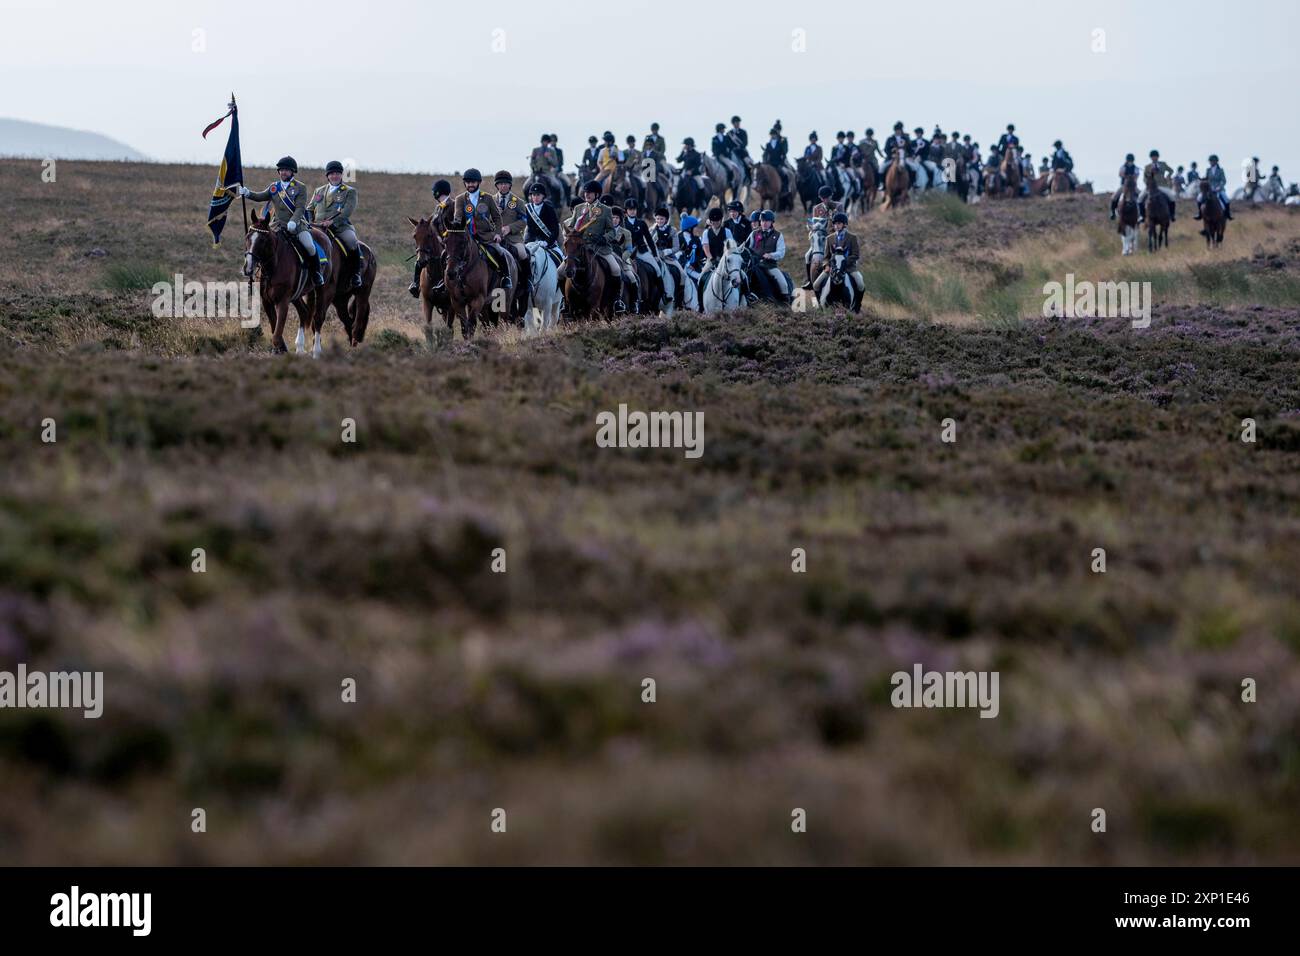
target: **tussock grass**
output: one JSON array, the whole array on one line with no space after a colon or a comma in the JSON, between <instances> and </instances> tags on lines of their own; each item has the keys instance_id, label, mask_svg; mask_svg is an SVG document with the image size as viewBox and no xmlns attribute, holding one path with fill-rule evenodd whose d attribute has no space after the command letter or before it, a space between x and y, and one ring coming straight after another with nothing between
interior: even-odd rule
<instances>
[{"instance_id":1,"label":"tussock grass","mask_svg":"<svg viewBox=\"0 0 1300 956\"><path fill-rule=\"evenodd\" d=\"M154 262L129 261L127 262L110 262L105 268L105 287L111 292L132 292L150 290L157 282L170 282L174 277L164 265Z\"/></svg>"}]
</instances>

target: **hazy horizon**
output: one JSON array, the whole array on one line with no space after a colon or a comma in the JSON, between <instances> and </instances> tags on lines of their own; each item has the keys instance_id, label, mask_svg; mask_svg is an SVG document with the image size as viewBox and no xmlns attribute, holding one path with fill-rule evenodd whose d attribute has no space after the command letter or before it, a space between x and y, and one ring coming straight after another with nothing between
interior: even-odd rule
<instances>
[{"instance_id":1,"label":"hazy horizon","mask_svg":"<svg viewBox=\"0 0 1300 956\"><path fill-rule=\"evenodd\" d=\"M468 24L461 14L401 0L371 4L362 18L355 6L330 0L294 14L298 31L286 47L263 8L246 2L134 3L128 19L118 9L76 0L2 0L9 27L0 39L0 79L10 94L0 103L0 116L86 130L112 137L161 162L218 163L226 127L202 140L200 130L223 112L232 89L239 99L243 155L248 165L270 165L285 152L316 168L333 158L354 160L361 171L450 172L473 166L521 171L541 132L558 132L570 172L592 134L642 135L658 120L674 158L684 135L706 148L714 123L740 113L751 136L751 154L778 117L796 155L814 128L826 147L839 129L889 131L893 123L968 132L985 147L1012 121L1036 162L1056 138L1064 139L1081 177L1108 186L1125 151L1143 157L1154 147L1175 167L1217 152L1234 180L1241 160L1254 154L1292 180L1300 130L1266 110L1300 79L1293 50L1300 28L1300 6L1272 0L1252 5L1257 37L1202 53L1207 26L1216 38L1233 33L1220 4L1191 0L1173 9L1097 0L1068 9L1039 9L1004 24L967 0L931 2L933 14L889 44L878 41L878 17L848 9L831 21L819 12L766 0L735 9L633 0L614 10L540 12L519 0L502 0ZM320 23L343 23L347 46L328 41L338 66L313 60ZM79 30L53 29L72 21Z\"/></svg>"}]
</instances>

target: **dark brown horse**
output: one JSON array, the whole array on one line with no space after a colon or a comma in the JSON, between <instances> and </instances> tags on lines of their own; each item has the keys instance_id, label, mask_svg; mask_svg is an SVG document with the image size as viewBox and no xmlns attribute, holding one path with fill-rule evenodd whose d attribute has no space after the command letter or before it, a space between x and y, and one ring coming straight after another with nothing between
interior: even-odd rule
<instances>
[{"instance_id":1,"label":"dark brown horse","mask_svg":"<svg viewBox=\"0 0 1300 956\"><path fill-rule=\"evenodd\" d=\"M362 284L359 288L353 288L350 282L338 282L332 304L349 337L350 345L356 346L362 343L367 328L370 311L370 298L378 267L375 255L368 245L360 243L363 253Z\"/></svg>"},{"instance_id":2,"label":"dark brown horse","mask_svg":"<svg viewBox=\"0 0 1300 956\"><path fill-rule=\"evenodd\" d=\"M513 284L517 285L517 270L511 256L506 255L496 268L491 267L478 242L466 230L463 225L456 224L447 229L443 240L446 251L446 267L445 284L449 301L448 323L449 327L457 315L461 318L463 338L471 338L479 321L492 325L510 314L512 291L501 287L501 267L508 270Z\"/></svg>"},{"instance_id":3,"label":"dark brown horse","mask_svg":"<svg viewBox=\"0 0 1300 956\"><path fill-rule=\"evenodd\" d=\"M1148 169L1144 175L1147 196L1145 214L1147 227L1149 252L1156 252L1163 246L1168 247L1168 236L1171 219L1169 200L1157 185L1152 170Z\"/></svg>"},{"instance_id":4,"label":"dark brown horse","mask_svg":"<svg viewBox=\"0 0 1300 956\"><path fill-rule=\"evenodd\" d=\"M445 287L437 288L444 277L444 245L437 229L429 218L414 219L406 217L414 228L412 237L415 243L417 261L421 268L419 290L421 306L426 323L425 334L432 346L434 337L432 319L435 308L446 321L450 333L454 320L450 310L450 304Z\"/></svg>"},{"instance_id":5,"label":"dark brown horse","mask_svg":"<svg viewBox=\"0 0 1300 956\"><path fill-rule=\"evenodd\" d=\"M863 192L860 200L863 213L870 211L876 202L878 190L878 183L876 169L871 163L863 162L859 167Z\"/></svg>"},{"instance_id":6,"label":"dark brown horse","mask_svg":"<svg viewBox=\"0 0 1300 956\"><path fill-rule=\"evenodd\" d=\"M1050 173L1049 191L1050 195L1066 194L1072 191L1069 176L1065 169L1057 168Z\"/></svg>"},{"instance_id":7,"label":"dark brown horse","mask_svg":"<svg viewBox=\"0 0 1300 956\"><path fill-rule=\"evenodd\" d=\"M1222 243L1226 228L1226 214L1216 191L1212 189L1208 180L1202 179L1200 183L1200 190L1202 199L1201 214L1204 228L1201 233L1206 239L1208 247L1217 247Z\"/></svg>"},{"instance_id":8,"label":"dark brown horse","mask_svg":"<svg viewBox=\"0 0 1300 956\"><path fill-rule=\"evenodd\" d=\"M894 147L893 161L885 175L884 191L885 196L881 209L893 209L906 204L909 198L910 186L910 179L905 160L905 151L902 146Z\"/></svg>"},{"instance_id":9,"label":"dark brown horse","mask_svg":"<svg viewBox=\"0 0 1300 956\"><path fill-rule=\"evenodd\" d=\"M244 275L251 277L256 273L260 274L260 299L272 329L272 353L287 353L283 335L291 303L299 315L298 352L304 351L305 328L310 323L315 337L313 356L321 355L320 331L328 304L335 296L342 259L333 249L334 241L322 229L314 228L312 232L317 244L324 250L328 261L321 266L326 283L318 288L312 284L309 267L304 268L294 247L296 240L270 226L270 216L262 218L252 211L252 225L246 235Z\"/></svg>"},{"instance_id":10,"label":"dark brown horse","mask_svg":"<svg viewBox=\"0 0 1300 956\"><path fill-rule=\"evenodd\" d=\"M594 252L588 247L584 246L578 233L570 232L563 238L563 247L566 258L561 274L564 281L564 296L568 317L577 318L596 316L612 318L614 314L614 304L619 294L619 282L610 280Z\"/></svg>"},{"instance_id":11,"label":"dark brown horse","mask_svg":"<svg viewBox=\"0 0 1300 956\"><path fill-rule=\"evenodd\" d=\"M1005 149L1003 157L999 167L1003 196L1014 197L1020 196L1020 188L1022 180L1021 167L1015 146L1008 145Z\"/></svg>"}]
</instances>

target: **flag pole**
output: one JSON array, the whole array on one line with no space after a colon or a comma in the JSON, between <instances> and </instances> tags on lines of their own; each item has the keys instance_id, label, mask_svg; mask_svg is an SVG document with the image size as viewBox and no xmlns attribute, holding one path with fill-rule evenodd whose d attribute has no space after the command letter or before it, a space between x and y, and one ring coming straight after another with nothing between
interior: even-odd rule
<instances>
[{"instance_id":1,"label":"flag pole","mask_svg":"<svg viewBox=\"0 0 1300 956\"><path fill-rule=\"evenodd\" d=\"M243 215L243 222L246 235L248 231L248 223L246 203L246 197L241 194L241 207ZM237 108L234 94L232 90L230 107L233 115L237 116Z\"/></svg>"}]
</instances>

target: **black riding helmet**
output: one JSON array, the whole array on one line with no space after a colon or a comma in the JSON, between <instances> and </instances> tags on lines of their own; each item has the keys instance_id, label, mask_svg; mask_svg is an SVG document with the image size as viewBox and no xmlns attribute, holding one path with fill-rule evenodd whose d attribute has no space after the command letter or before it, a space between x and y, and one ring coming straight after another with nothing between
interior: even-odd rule
<instances>
[{"instance_id":1,"label":"black riding helmet","mask_svg":"<svg viewBox=\"0 0 1300 956\"><path fill-rule=\"evenodd\" d=\"M715 125L715 132L723 132L725 129L725 124L720 122Z\"/></svg>"},{"instance_id":2,"label":"black riding helmet","mask_svg":"<svg viewBox=\"0 0 1300 956\"><path fill-rule=\"evenodd\" d=\"M904 125L902 121L897 121L893 126L893 130L896 132L904 130Z\"/></svg>"},{"instance_id":3,"label":"black riding helmet","mask_svg":"<svg viewBox=\"0 0 1300 956\"><path fill-rule=\"evenodd\" d=\"M528 195L530 196L539 194L543 196L547 195L547 187L539 180L535 180L530 186L528 190Z\"/></svg>"},{"instance_id":4,"label":"black riding helmet","mask_svg":"<svg viewBox=\"0 0 1300 956\"><path fill-rule=\"evenodd\" d=\"M683 146L694 147L695 143L693 137L686 137L683 141Z\"/></svg>"},{"instance_id":5,"label":"black riding helmet","mask_svg":"<svg viewBox=\"0 0 1300 956\"><path fill-rule=\"evenodd\" d=\"M295 159L291 156L284 156L277 163L277 171L284 169L290 169L295 175L298 171L298 166Z\"/></svg>"},{"instance_id":6,"label":"black riding helmet","mask_svg":"<svg viewBox=\"0 0 1300 956\"><path fill-rule=\"evenodd\" d=\"M326 175L336 172L341 174L344 172L344 168L341 162L336 160L328 162L325 168Z\"/></svg>"},{"instance_id":7,"label":"black riding helmet","mask_svg":"<svg viewBox=\"0 0 1300 956\"><path fill-rule=\"evenodd\" d=\"M776 217L774 212L771 210L763 210L760 215L760 221L775 222Z\"/></svg>"},{"instance_id":8,"label":"black riding helmet","mask_svg":"<svg viewBox=\"0 0 1300 956\"><path fill-rule=\"evenodd\" d=\"M438 179L432 186L432 192L435 198L442 196L449 196L452 190L450 183L445 179Z\"/></svg>"},{"instance_id":9,"label":"black riding helmet","mask_svg":"<svg viewBox=\"0 0 1300 956\"><path fill-rule=\"evenodd\" d=\"M471 167L462 173L462 179L465 183L482 181L482 176L479 170Z\"/></svg>"},{"instance_id":10,"label":"black riding helmet","mask_svg":"<svg viewBox=\"0 0 1300 956\"><path fill-rule=\"evenodd\" d=\"M1135 161L1135 155L1129 152L1126 156L1125 161L1130 163Z\"/></svg>"},{"instance_id":11,"label":"black riding helmet","mask_svg":"<svg viewBox=\"0 0 1300 956\"><path fill-rule=\"evenodd\" d=\"M731 210L738 211L743 213L744 209L743 204L736 200L733 200L728 203L726 208L730 211Z\"/></svg>"},{"instance_id":12,"label":"black riding helmet","mask_svg":"<svg viewBox=\"0 0 1300 956\"><path fill-rule=\"evenodd\" d=\"M595 180L590 180L583 184L581 192L584 196L590 193L594 193L598 196L602 193L602 186Z\"/></svg>"},{"instance_id":13,"label":"black riding helmet","mask_svg":"<svg viewBox=\"0 0 1300 956\"><path fill-rule=\"evenodd\" d=\"M836 212L832 218L832 224L841 223L848 224L848 218L846 214L842 212Z\"/></svg>"},{"instance_id":14,"label":"black riding helmet","mask_svg":"<svg viewBox=\"0 0 1300 956\"><path fill-rule=\"evenodd\" d=\"M611 131L605 131L602 135L602 139L607 143L613 143L615 140L615 138Z\"/></svg>"},{"instance_id":15,"label":"black riding helmet","mask_svg":"<svg viewBox=\"0 0 1300 956\"><path fill-rule=\"evenodd\" d=\"M824 199L830 199L833 195L833 191L831 187L827 186L823 186L819 188L818 193L819 198Z\"/></svg>"}]
</instances>

